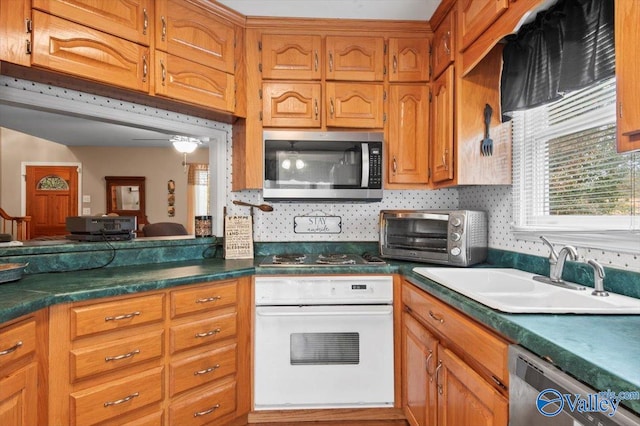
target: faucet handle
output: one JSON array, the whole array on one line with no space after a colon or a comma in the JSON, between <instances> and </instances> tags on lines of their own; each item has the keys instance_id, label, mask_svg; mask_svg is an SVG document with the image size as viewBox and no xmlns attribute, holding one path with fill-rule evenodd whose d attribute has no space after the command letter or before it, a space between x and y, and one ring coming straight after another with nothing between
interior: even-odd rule
<instances>
[{"instance_id":1,"label":"faucet handle","mask_svg":"<svg viewBox=\"0 0 640 426\"><path fill-rule=\"evenodd\" d=\"M548 246L550 250L549 256L549 262L552 263L556 263L558 259L558 254L548 239L541 235L540 234L540 239Z\"/></svg>"}]
</instances>

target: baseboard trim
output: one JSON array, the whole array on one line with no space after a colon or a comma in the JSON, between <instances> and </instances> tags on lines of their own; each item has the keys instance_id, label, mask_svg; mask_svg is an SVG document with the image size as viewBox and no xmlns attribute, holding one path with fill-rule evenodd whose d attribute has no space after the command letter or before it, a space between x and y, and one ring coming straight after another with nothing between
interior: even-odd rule
<instances>
[{"instance_id":1,"label":"baseboard trim","mask_svg":"<svg viewBox=\"0 0 640 426\"><path fill-rule=\"evenodd\" d=\"M315 409L254 411L248 414L248 424L255 423L300 422L336 421L379 420L405 420L406 418L401 408L353 408L351 409Z\"/></svg>"}]
</instances>

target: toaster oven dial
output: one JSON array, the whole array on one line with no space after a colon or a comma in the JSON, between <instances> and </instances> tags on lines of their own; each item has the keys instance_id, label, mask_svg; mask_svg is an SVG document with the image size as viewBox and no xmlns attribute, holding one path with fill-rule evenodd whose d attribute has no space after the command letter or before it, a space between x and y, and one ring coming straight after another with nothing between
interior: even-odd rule
<instances>
[{"instance_id":1,"label":"toaster oven dial","mask_svg":"<svg viewBox=\"0 0 640 426\"><path fill-rule=\"evenodd\" d=\"M461 249L458 247L453 247L450 252L453 256L459 256L461 253Z\"/></svg>"},{"instance_id":2,"label":"toaster oven dial","mask_svg":"<svg viewBox=\"0 0 640 426\"><path fill-rule=\"evenodd\" d=\"M455 232L454 232L450 235L451 240L456 242L461 240L461 236L459 233Z\"/></svg>"},{"instance_id":3,"label":"toaster oven dial","mask_svg":"<svg viewBox=\"0 0 640 426\"><path fill-rule=\"evenodd\" d=\"M462 220L458 217L453 217L450 222L452 226L457 227L461 225L462 224Z\"/></svg>"}]
</instances>

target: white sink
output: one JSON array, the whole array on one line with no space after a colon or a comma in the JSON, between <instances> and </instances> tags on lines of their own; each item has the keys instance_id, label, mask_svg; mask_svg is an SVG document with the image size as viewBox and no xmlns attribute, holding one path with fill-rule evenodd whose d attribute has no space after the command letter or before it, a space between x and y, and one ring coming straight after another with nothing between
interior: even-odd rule
<instances>
[{"instance_id":1,"label":"white sink","mask_svg":"<svg viewBox=\"0 0 640 426\"><path fill-rule=\"evenodd\" d=\"M494 309L510 313L571 313L594 314L640 314L640 299L625 296L613 293L606 297L591 295L593 288L587 287L583 290L568 289L540 282L532 278L537 275L514 269L474 268L469 269L416 267L414 272Z\"/></svg>"}]
</instances>

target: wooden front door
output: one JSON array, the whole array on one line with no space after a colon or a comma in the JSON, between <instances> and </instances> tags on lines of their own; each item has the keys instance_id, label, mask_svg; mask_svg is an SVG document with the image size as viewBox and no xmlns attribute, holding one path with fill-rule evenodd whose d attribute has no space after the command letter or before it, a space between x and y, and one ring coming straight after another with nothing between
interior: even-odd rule
<instances>
[{"instance_id":1,"label":"wooden front door","mask_svg":"<svg viewBox=\"0 0 640 426\"><path fill-rule=\"evenodd\" d=\"M54 236L67 234L66 227L66 216L78 216L78 166L26 166L26 215L31 216L31 237Z\"/></svg>"}]
</instances>

